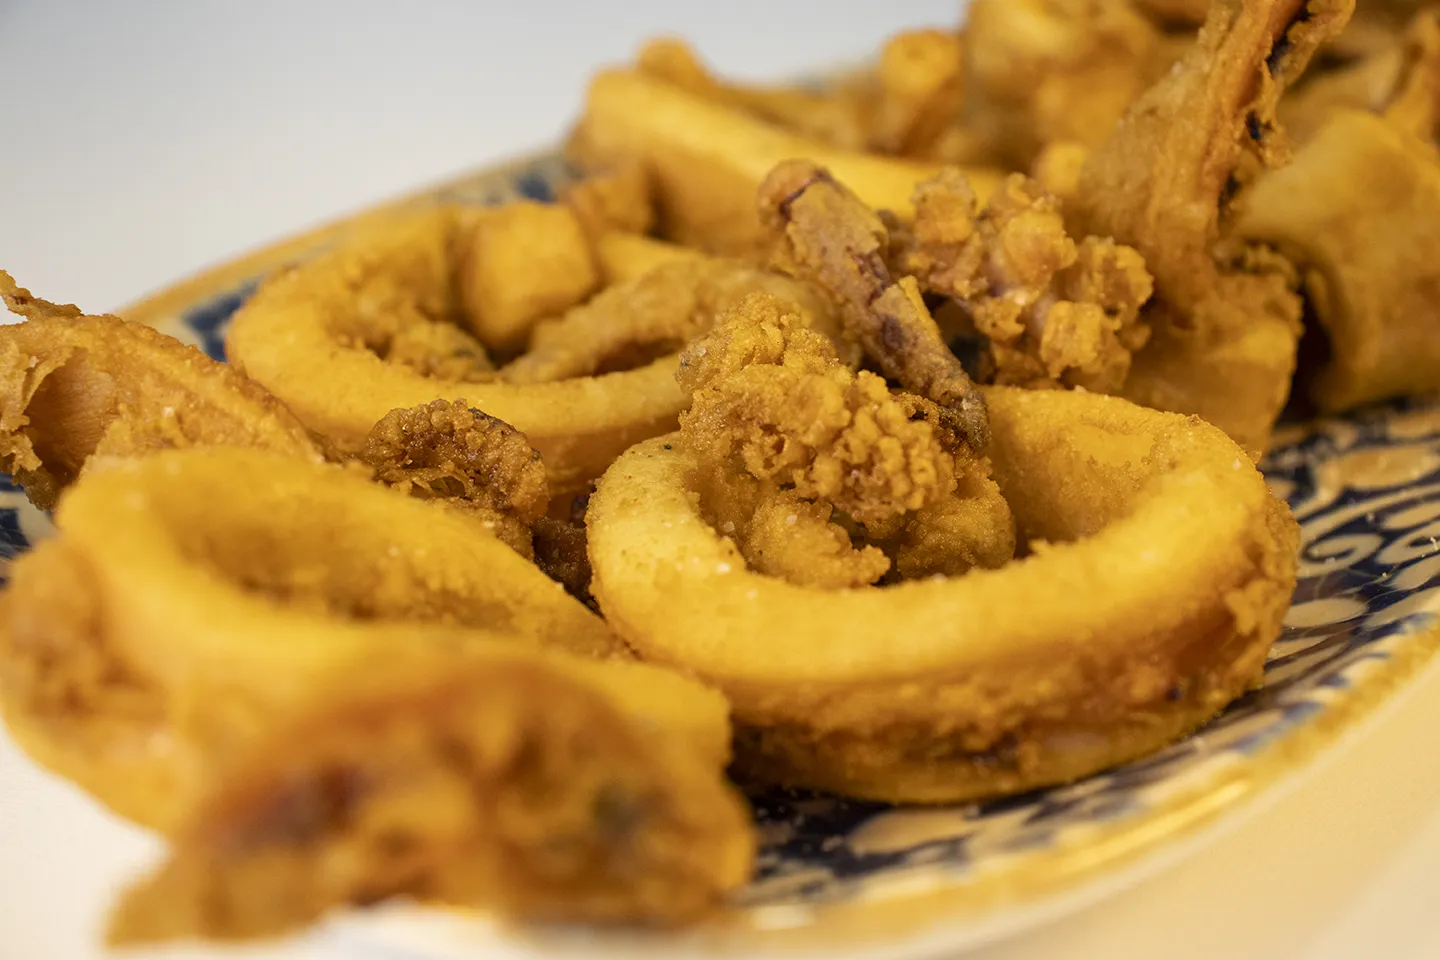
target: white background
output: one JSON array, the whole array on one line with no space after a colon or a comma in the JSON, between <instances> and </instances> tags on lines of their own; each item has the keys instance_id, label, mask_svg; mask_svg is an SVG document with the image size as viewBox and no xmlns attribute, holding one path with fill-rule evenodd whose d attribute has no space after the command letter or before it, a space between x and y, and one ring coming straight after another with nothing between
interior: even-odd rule
<instances>
[{"instance_id":1,"label":"white background","mask_svg":"<svg viewBox=\"0 0 1440 960\"><path fill-rule=\"evenodd\" d=\"M516 2L215 2L0 0L0 264L38 294L98 311L120 306L185 274L399 191L542 144L563 129L580 103L585 78L597 64L626 58L644 34L682 32L725 72L762 78L865 55L885 33L907 26L952 22L954 4L927 0L734 0L701 2L544 0ZM1440 679L1433 678L1381 725L1264 813L1162 875L1081 914L978 954L986 960L1061 957L1152 958L1440 958ZM32 769L0 736L0 960L63 960L98 957L98 927L111 892L158 853L154 842L106 817L72 789ZM211 956L185 949L168 956Z\"/></svg>"}]
</instances>

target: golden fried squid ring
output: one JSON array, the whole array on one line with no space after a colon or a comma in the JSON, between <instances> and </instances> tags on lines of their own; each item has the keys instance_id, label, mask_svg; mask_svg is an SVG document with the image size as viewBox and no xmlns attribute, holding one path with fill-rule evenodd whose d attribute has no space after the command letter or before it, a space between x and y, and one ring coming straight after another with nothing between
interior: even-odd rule
<instances>
[{"instance_id":1,"label":"golden fried squid ring","mask_svg":"<svg viewBox=\"0 0 1440 960\"><path fill-rule=\"evenodd\" d=\"M752 255L761 247L762 238L754 207L755 189L776 163L804 156L829 168L872 206L894 210L903 218L910 216L909 196L915 184L937 172L935 164L843 150L806 138L658 79L635 71L612 70L601 73L591 82L585 112L568 148L582 163L604 163L618 159L642 162L653 179L660 233L685 245L727 254ZM969 171L977 192L986 196L999 177L995 171L977 167Z\"/></svg>"},{"instance_id":2,"label":"golden fried squid ring","mask_svg":"<svg viewBox=\"0 0 1440 960\"><path fill-rule=\"evenodd\" d=\"M1272 244L1301 268L1303 287L1328 345L1317 367L1310 369L1302 352L1300 378L1320 411L1334 412L1384 398L1440 388L1440 334L1435 297L1440 282L1440 156L1435 147L1436 122L1440 119L1440 18L1432 11L1418 18L1411 28L1409 56L1382 115L1350 109L1335 109L1312 139L1298 150L1291 164L1264 177L1247 195L1237 230L1247 238Z\"/></svg>"},{"instance_id":3,"label":"golden fried squid ring","mask_svg":"<svg viewBox=\"0 0 1440 960\"><path fill-rule=\"evenodd\" d=\"M128 457L147 451L190 446L258 446L314 461L322 455L303 426L274 397L230 368L153 329L112 316L84 316L77 307L38 300L0 270L0 299L26 322L0 326L0 470L15 476L37 507L50 508L91 458Z\"/></svg>"},{"instance_id":4,"label":"golden fried squid ring","mask_svg":"<svg viewBox=\"0 0 1440 960\"><path fill-rule=\"evenodd\" d=\"M722 774L729 750L727 706L720 695L680 676L640 664L603 664L489 643L459 661L390 662L346 679L274 727L226 771L177 836L175 849L160 871L125 894L110 924L111 943L129 944L196 936L228 940L279 935L315 921L331 909L406 896L446 905L487 908L523 920L675 923L696 918L749 879L755 844L748 809Z\"/></svg>"},{"instance_id":5,"label":"golden fried squid ring","mask_svg":"<svg viewBox=\"0 0 1440 960\"><path fill-rule=\"evenodd\" d=\"M1136 355L1121 395L1152 408L1198 414L1221 428L1255 456L1268 446L1272 427L1288 397L1301 327L1301 306L1292 265L1268 249L1238 241L1233 232L1232 200L1256 171L1284 160L1284 138L1280 136L1274 110L1281 93L1301 75L1316 49L1346 24L1355 0L1216 0L1192 52L1134 103L1111 137L1089 157L1066 215L1086 233L1110 238L1139 250L1155 283L1155 294L1142 315L1153 336Z\"/></svg>"},{"instance_id":6,"label":"golden fried squid ring","mask_svg":"<svg viewBox=\"0 0 1440 960\"><path fill-rule=\"evenodd\" d=\"M623 454L599 482L588 516L594 591L609 622L646 660L675 665L719 687L733 702L739 769L762 780L887 801L952 802L1067 781L1153 750L1203 722L1257 681L1295 585L1297 526L1237 444L1198 419L1147 410L1115 397L1068 392L988 388L994 471L1031 555L997 570L975 570L957 579L907 581L891 587L835 590L801 587L750 571L735 546L708 525L693 495L694 456L666 437L648 441Z\"/></svg>"},{"instance_id":7,"label":"golden fried squid ring","mask_svg":"<svg viewBox=\"0 0 1440 960\"><path fill-rule=\"evenodd\" d=\"M473 628L500 631L534 644L596 657L628 655L604 623L471 517L400 495L345 469L255 450L215 449L164 452L88 473L68 491L55 514L60 536L42 542L14 563L3 603L0 697L15 738L38 760L77 782L124 816L167 830L193 789L206 753L221 753L260 722L273 706L301 697L317 672L421 640L395 638L398 627L422 623L449 627L448 646L461 649Z\"/></svg>"},{"instance_id":8,"label":"golden fried squid ring","mask_svg":"<svg viewBox=\"0 0 1440 960\"><path fill-rule=\"evenodd\" d=\"M375 423L392 410L466 397L471 405L521 430L543 457L555 491L574 490L601 471L618 452L634 442L673 427L681 402L673 383L673 360L663 359L607 376L582 376L554 382L517 384L496 381L493 371L472 366L466 375L434 375L411 364L387 362L396 330L442 328L464 338L456 265L475 212L445 207L388 221L266 282L235 316L226 341L231 362L283 400L301 421L346 453L358 453Z\"/></svg>"}]
</instances>

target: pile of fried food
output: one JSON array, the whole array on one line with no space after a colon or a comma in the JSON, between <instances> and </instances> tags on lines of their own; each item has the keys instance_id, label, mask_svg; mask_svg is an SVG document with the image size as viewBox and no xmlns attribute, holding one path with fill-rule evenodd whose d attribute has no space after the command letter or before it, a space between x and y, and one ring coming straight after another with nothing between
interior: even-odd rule
<instances>
[{"instance_id":1,"label":"pile of fried food","mask_svg":"<svg viewBox=\"0 0 1440 960\"><path fill-rule=\"evenodd\" d=\"M552 205L414 206L356 227L328 249L267 279L232 320L225 366L147 327L38 300L1 273L3 298L25 321L0 329L0 461L58 529L13 564L0 604L0 698L11 734L36 759L172 842L168 863L124 895L109 930L114 941L279 935L340 907L398 899L488 908L521 920L674 923L701 919L749 879L757 841L739 784L792 786L891 802L956 802L1065 782L1149 752L1195 728L1257 682L1295 587L1297 526L1254 467L1286 405L1325 411L1439 386L1440 19L1411 3L1334 0L974 0L962 27L902 33L868 68L822 88L738 86L715 78L682 42L652 42L632 66L599 74L567 149L581 174Z\"/></svg>"}]
</instances>

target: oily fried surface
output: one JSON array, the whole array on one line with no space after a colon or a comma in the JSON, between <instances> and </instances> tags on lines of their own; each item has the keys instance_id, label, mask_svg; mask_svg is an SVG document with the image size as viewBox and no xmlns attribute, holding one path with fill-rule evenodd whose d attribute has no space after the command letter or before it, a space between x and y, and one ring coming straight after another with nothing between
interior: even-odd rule
<instances>
[{"instance_id":1,"label":"oily fried surface","mask_svg":"<svg viewBox=\"0 0 1440 960\"><path fill-rule=\"evenodd\" d=\"M664 924L693 919L747 879L755 845L746 809L723 778L720 763L697 750L680 733L643 722L644 708L623 707L626 696L643 702L656 686L634 666L604 677L559 659L511 654L416 668L399 663L386 678L318 702L274 730L224 777L184 830L164 868L127 893L111 921L112 943L135 943L197 936L236 939L277 935L314 921L331 909L407 896L441 904L491 908L509 916L546 921L637 921ZM689 712L705 714L719 698L696 685Z\"/></svg>"},{"instance_id":2,"label":"oily fried surface","mask_svg":"<svg viewBox=\"0 0 1440 960\"><path fill-rule=\"evenodd\" d=\"M640 276L608 288L587 303L554 320L542 324L534 331L528 351L500 372L505 382L524 384L596 375L637 367L678 351L686 342L710 329L717 315L752 293L768 292L793 304L807 316L810 326L840 334L830 305L802 282L726 259L696 257L661 263Z\"/></svg>"},{"instance_id":3,"label":"oily fried surface","mask_svg":"<svg viewBox=\"0 0 1440 960\"><path fill-rule=\"evenodd\" d=\"M1136 101L1112 137L1094 151L1082 171L1071 217L1086 233L1111 237L1140 251L1155 283L1155 295L1143 318L1152 328L1152 339L1136 358L1124 395L1148 406L1200 415L1225 430L1254 454L1263 450L1289 390L1300 326L1300 305L1292 268L1282 259L1233 241L1230 209L1237 192L1265 165L1281 162L1287 151L1274 113L1279 96L1300 74L1319 45L1343 26L1354 4L1347 0L1267 0L1251 3L1215 2L1192 53Z\"/></svg>"},{"instance_id":4,"label":"oily fried surface","mask_svg":"<svg viewBox=\"0 0 1440 960\"><path fill-rule=\"evenodd\" d=\"M911 391L936 402L975 449L983 449L989 436L982 395L941 337L912 277L893 278L887 263L889 236L883 221L858 198L823 169L807 161L787 161L775 167L760 186L760 217L774 244L775 262L785 270L814 283L833 299L847 331L857 338L885 373Z\"/></svg>"},{"instance_id":5,"label":"oily fried surface","mask_svg":"<svg viewBox=\"0 0 1440 960\"><path fill-rule=\"evenodd\" d=\"M16 477L36 506L53 507L62 489L75 480L90 457L133 457L149 451L190 446L254 446L318 460L320 452L304 428L273 396L232 369L153 329L112 316L88 316L72 305L56 305L34 297L0 270L0 296L12 311L26 318L22 323L0 326L0 468Z\"/></svg>"},{"instance_id":6,"label":"oily fried surface","mask_svg":"<svg viewBox=\"0 0 1440 960\"><path fill-rule=\"evenodd\" d=\"M987 565L1002 563L1014 550L1009 515L992 484L984 488L988 466L970 455L966 438L948 427L948 419L935 403L908 394L893 395L881 377L842 365L829 341L810 330L774 299L755 295L727 313L712 334L693 343L683 355L677 380L693 401L681 420L681 439L698 457L697 482L720 532L733 536L753 568L799 582L828 587L859 586L879 580L892 566L884 552L864 540L925 540L940 529L930 524L927 509L954 495L958 476L977 473L979 488L966 491L999 503L964 534L977 543L971 554Z\"/></svg>"},{"instance_id":7,"label":"oily fried surface","mask_svg":"<svg viewBox=\"0 0 1440 960\"><path fill-rule=\"evenodd\" d=\"M595 602L589 590L591 576L585 522L585 516L589 496L588 492L572 498L536 521L533 528L533 542L536 564L549 576L564 586L568 594L595 610Z\"/></svg>"},{"instance_id":8,"label":"oily fried surface","mask_svg":"<svg viewBox=\"0 0 1440 960\"><path fill-rule=\"evenodd\" d=\"M1099 392L1114 392L1126 381L1132 354L1148 340L1148 328L1138 320L1140 309L1151 293L1151 279L1138 252L1108 239L1087 236L1077 244L1066 231L1058 200L1033 180L1012 174L981 209L964 175L953 168L916 187L916 221L910 230L891 237L896 247L891 256L898 272L913 275L925 293L948 297L958 304L988 342L989 377L993 382L1030 386L1080 386Z\"/></svg>"},{"instance_id":9,"label":"oily fried surface","mask_svg":"<svg viewBox=\"0 0 1440 960\"><path fill-rule=\"evenodd\" d=\"M526 557L533 557L530 528L544 513L550 497L542 456L532 449L524 435L500 420L468 406L463 399L454 401L438 400L417 408L393 410L375 425L359 458L373 470L376 481L422 499L437 499L474 513L504 541Z\"/></svg>"},{"instance_id":10,"label":"oily fried surface","mask_svg":"<svg viewBox=\"0 0 1440 960\"><path fill-rule=\"evenodd\" d=\"M1093 145L1105 140L1134 98L1169 68L1179 54L1178 44L1170 39L1129 0L976 0L968 6L963 37L966 72L964 122L985 145L988 153L1013 169L1027 169L1044 146L1059 141L1075 141Z\"/></svg>"}]
</instances>

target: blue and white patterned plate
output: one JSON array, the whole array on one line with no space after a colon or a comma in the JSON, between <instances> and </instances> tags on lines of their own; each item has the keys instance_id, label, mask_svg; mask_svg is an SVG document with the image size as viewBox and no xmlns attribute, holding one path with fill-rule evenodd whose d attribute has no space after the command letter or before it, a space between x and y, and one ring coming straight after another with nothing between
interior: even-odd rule
<instances>
[{"instance_id":1,"label":"blue and white patterned plate","mask_svg":"<svg viewBox=\"0 0 1440 960\"><path fill-rule=\"evenodd\" d=\"M920 956L977 942L1086 900L1216 824L1251 797L1301 769L1416 673L1440 643L1440 400L1410 400L1341 419L1286 429L1264 466L1274 490L1287 499L1303 527L1303 551L1295 603L1268 661L1264 684L1194 735L1144 760L1072 784L994 802L946 808L904 809L795 793L774 793L755 800L763 841L758 873L727 919L684 935L495 930L481 917L398 908L333 924L328 940L343 957L418 960L473 956L479 944L519 957L539 950L589 956L736 956L767 952L859 957L883 947L887 957ZM123 312L223 355L223 336L230 317L266 271L320 249L354 224L354 218L219 268ZM546 201L570 174L561 160L547 155L451 183L398 202L403 206L442 199L489 204L520 196ZM0 493L0 555L13 556L44 531L45 521L12 489Z\"/></svg>"}]
</instances>

